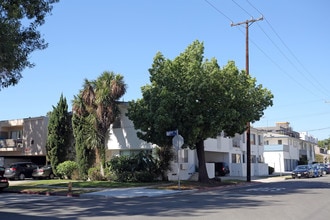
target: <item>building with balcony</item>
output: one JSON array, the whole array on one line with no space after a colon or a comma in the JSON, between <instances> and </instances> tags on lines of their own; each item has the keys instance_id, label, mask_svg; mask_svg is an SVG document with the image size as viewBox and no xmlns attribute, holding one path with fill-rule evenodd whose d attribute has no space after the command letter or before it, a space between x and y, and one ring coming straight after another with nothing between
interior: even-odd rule
<instances>
[{"instance_id":1,"label":"building with balcony","mask_svg":"<svg viewBox=\"0 0 330 220\"><path fill-rule=\"evenodd\" d=\"M8 120L0 121L0 166L6 166L13 162L22 161L29 161L33 162L37 164L45 164L46 158L46 148L47 134L48 118L42 116L40 117L28 118L12 120Z\"/></svg>"},{"instance_id":2,"label":"building with balcony","mask_svg":"<svg viewBox=\"0 0 330 220\"><path fill-rule=\"evenodd\" d=\"M215 139L211 138L205 140L205 157L207 162L210 163L224 162L228 164L230 169L230 176L247 176L247 161L246 146L247 148L246 139L246 131L242 134L236 134L235 137L228 137L223 133L216 138ZM263 132L255 128L251 127L250 131L251 161L251 176L261 176L268 175L268 165L265 163L263 153L264 153L263 138Z\"/></svg>"},{"instance_id":3,"label":"building with balcony","mask_svg":"<svg viewBox=\"0 0 330 220\"><path fill-rule=\"evenodd\" d=\"M223 133L216 138L210 138L204 141L206 163L209 178L215 177L216 162L226 162L229 166L231 176L247 176L246 159L246 132L240 135L238 133L234 138L228 137ZM121 112L120 119L110 126L110 133L107 148L106 156L109 161L113 156L126 155L130 155L135 154L142 150L152 153L157 146L151 143L148 143L138 138L133 123L126 115L128 108L128 103L120 103L119 107ZM181 149L176 152L177 154L174 161L172 163L172 168L168 175L169 180L176 180L180 174L180 179L185 180L192 177L198 168L198 161L196 151L188 149ZM251 176L259 176L268 175L268 166L264 161L263 131L251 128Z\"/></svg>"},{"instance_id":4,"label":"building with balcony","mask_svg":"<svg viewBox=\"0 0 330 220\"><path fill-rule=\"evenodd\" d=\"M257 129L264 131L264 153L265 161L270 166L274 168L275 172L284 172L291 171L300 163L306 164L310 164L315 161L315 148L317 145L317 139L314 138L306 133L301 133L294 131L290 126L290 122L279 122L273 127L260 127Z\"/></svg>"}]
</instances>

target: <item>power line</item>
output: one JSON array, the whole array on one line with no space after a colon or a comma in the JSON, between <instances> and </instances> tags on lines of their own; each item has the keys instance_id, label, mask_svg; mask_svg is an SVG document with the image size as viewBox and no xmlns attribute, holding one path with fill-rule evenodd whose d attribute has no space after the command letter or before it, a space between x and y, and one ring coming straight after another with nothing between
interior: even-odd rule
<instances>
[{"instance_id":1,"label":"power line","mask_svg":"<svg viewBox=\"0 0 330 220\"><path fill-rule=\"evenodd\" d=\"M254 45L260 52L264 54L264 56L268 58L279 70L289 77L292 81L296 83L303 88L308 91L312 94L316 96L318 95L315 93L307 87L303 85L303 84L298 81L284 69L276 62L260 47L251 39L250 40L253 45L254 43Z\"/></svg>"},{"instance_id":2,"label":"power line","mask_svg":"<svg viewBox=\"0 0 330 220\"><path fill-rule=\"evenodd\" d=\"M274 46L287 61L293 66L296 71L300 73L304 76L306 80L310 82L315 88L319 89L320 88L316 85L315 85L314 81L310 81L306 76L306 75L301 72L298 68L292 61L280 48L270 37L260 25L257 26L261 29L261 30ZM327 96L329 94L325 93L323 93ZM296 79L293 80L296 81ZM318 96L315 94L314 94L314 95Z\"/></svg>"},{"instance_id":3,"label":"power line","mask_svg":"<svg viewBox=\"0 0 330 220\"><path fill-rule=\"evenodd\" d=\"M314 129L310 130L306 130L306 132L313 131L327 130L330 129L330 127L326 127L324 128Z\"/></svg>"},{"instance_id":4,"label":"power line","mask_svg":"<svg viewBox=\"0 0 330 220\"><path fill-rule=\"evenodd\" d=\"M297 79L292 76L285 71L272 59L255 43L254 43L252 39L251 41L262 53L266 55L268 59L270 59L272 63L273 63L283 72L293 81L306 90L307 90L312 94L317 97L319 96L314 92L317 91L318 91L322 93L324 97L329 97L330 92L315 78L299 60L292 51L285 43L284 41L275 30L268 20L268 19L265 18L265 20L277 37L281 42L287 50L296 61L309 75L312 79L311 81L297 66L281 49L272 39L260 25L258 23L257 25L274 46L287 61L293 66L295 70L303 76L307 82L309 82L315 89L316 87L315 91L313 91L310 89L306 87L301 83L297 81ZM252 17L254 17L249 12L238 3L234 0L231 1L248 15ZM255 9L259 14L263 15L263 13L259 10L251 3L247 0L247 1L251 7Z\"/></svg>"},{"instance_id":5,"label":"power line","mask_svg":"<svg viewBox=\"0 0 330 220\"><path fill-rule=\"evenodd\" d=\"M286 119L290 118L288 119L301 118L305 118L318 116L325 115L329 115L330 113L330 112L323 112L319 113L315 113L302 115L297 115L290 117L285 117Z\"/></svg>"},{"instance_id":6,"label":"power line","mask_svg":"<svg viewBox=\"0 0 330 220\"><path fill-rule=\"evenodd\" d=\"M285 107L294 106L300 105L304 105L312 103L319 103L325 101L322 99L318 99L316 100L310 100L302 102L295 102L297 103L292 102L288 104L277 105L277 107L281 107L281 108Z\"/></svg>"},{"instance_id":7,"label":"power line","mask_svg":"<svg viewBox=\"0 0 330 220\"><path fill-rule=\"evenodd\" d=\"M314 90L311 90L311 88L306 86L298 81L297 82L297 78L294 77L290 74L270 56L256 43L251 39L250 38L251 43L267 58L282 72L286 75L294 82L307 91L309 91L309 93L319 97L315 92L322 88L321 86L317 87L315 84L311 83L311 84L318 89ZM257 24L259 28L263 31L266 36L278 50L279 50L283 57L284 57L294 66L296 70L302 74L300 70L297 67L290 59L280 48L259 24ZM267 19L265 19L272 30L282 43L287 49L290 53L297 61L300 65L302 65L297 58L276 31ZM204 0L206 2L219 13L232 23L232 19L229 17L215 6L208 1ZM242 10L250 16L253 17L250 13L236 2L236 1L232 0L232 2L236 4ZM262 15L263 13L259 10L247 0L251 7L253 7L258 13ZM238 29L243 35L244 33L238 25ZM319 82L316 79L315 82ZM321 100L325 100L324 98Z\"/></svg>"},{"instance_id":8,"label":"power line","mask_svg":"<svg viewBox=\"0 0 330 220\"><path fill-rule=\"evenodd\" d=\"M330 91L325 88L308 70L297 57L293 52L287 45L274 28L270 23L266 17L265 20L266 22L277 37L290 54L295 60L302 68L313 80L314 81L309 80L304 73L300 71L297 67L280 49L274 42L274 41L270 39L269 35L267 35L260 25L258 25L259 27L264 33L267 37L272 43L280 52L298 72L302 74L305 78L308 81L316 88L321 92L327 97L329 97L329 95ZM255 7L249 0L246 0L251 7L255 9L258 13L262 14L262 12ZM318 89L322 89L322 91L321 91ZM317 85L314 84L316 83ZM235 0L231 0L233 1Z\"/></svg>"},{"instance_id":9,"label":"power line","mask_svg":"<svg viewBox=\"0 0 330 220\"><path fill-rule=\"evenodd\" d=\"M295 59L299 64L313 79L313 81L309 80L304 73L302 73L299 69L290 59L280 48L271 38L262 27L258 24L257 23L258 26L275 47L281 54L296 70L298 72L304 76L307 81L311 83L316 89L315 91L320 91L324 95L325 95L327 98L330 92L315 78L299 60L276 31L275 30L268 20L268 19L264 18L264 19L274 33L284 46ZM306 90L307 90L312 94L316 96L318 96L318 95L305 86L299 82L292 76L286 71L267 54L252 40L251 41L269 60L283 72L293 81ZM233 23L232 19L207 0L203 0L206 2L212 7L219 13L223 15L226 19ZM247 14L252 17L251 13L250 13L234 0L231 1L235 4L242 10ZM250 1L246 0L250 6L256 10L259 14L263 15L263 13L254 6ZM317 82L318 86L314 84ZM242 32L240 29L239 30Z\"/></svg>"},{"instance_id":10,"label":"power line","mask_svg":"<svg viewBox=\"0 0 330 220\"><path fill-rule=\"evenodd\" d=\"M244 11L247 13L245 14L247 14L251 17L253 17L251 14L240 5L235 1L233 0L231 1L233 2L240 8ZM260 14L261 14L261 13L260 12Z\"/></svg>"},{"instance_id":11,"label":"power line","mask_svg":"<svg viewBox=\"0 0 330 220\"><path fill-rule=\"evenodd\" d=\"M233 21L225 14L216 7L211 3L207 0L203 0L210 5L212 7L219 13L223 15L226 19L230 21L230 23L233 23Z\"/></svg>"},{"instance_id":12,"label":"power line","mask_svg":"<svg viewBox=\"0 0 330 220\"><path fill-rule=\"evenodd\" d=\"M292 81L296 83L307 91L308 91L315 96L319 97L318 96L318 95L308 88L301 83L295 78L291 75L285 70L276 62L263 50L252 40L254 39L250 39L251 43L253 43L257 49L263 53L274 65L278 67L280 71L286 74ZM297 71L300 72L298 68L296 66L285 54L276 44L264 30L259 24L257 24L258 26L266 36L277 49L282 55L282 56L286 58L291 65L294 66ZM233 0L231 1L234 3L249 16L253 17L251 14L235 1ZM257 11L259 13L262 15L262 13L257 9L253 6ZM238 27L240 31L244 34L242 30ZM213 4L212 7L216 8ZM225 13L220 12L223 14ZM313 83L312 84L315 86Z\"/></svg>"}]
</instances>

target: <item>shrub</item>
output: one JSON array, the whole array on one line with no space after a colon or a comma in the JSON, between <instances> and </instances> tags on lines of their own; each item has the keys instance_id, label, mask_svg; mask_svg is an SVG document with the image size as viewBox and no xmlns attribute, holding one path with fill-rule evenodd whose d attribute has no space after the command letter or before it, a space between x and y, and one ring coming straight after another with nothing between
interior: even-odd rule
<instances>
[{"instance_id":1,"label":"shrub","mask_svg":"<svg viewBox=\"0 0 330 220\"><path fill-rule=\"evenodd\" d=\"M88 178L92 181L100 181L104 179L102 175L101 176L100 168L98 167L93 167L89 169L88 172Z\"/></svg>"},{"instance_id":2,"label":"shrub","mask_svg":"<svg viewBox=\"0 0 330 220\"><path fill-rule=\"evenodd\" d=\"M174 160L175 154L175 153L172 146L164 146L162 147L157 147L156 150L156 154L159 160L158 159L158 163L159 173L162 180L168 180L167 172L171 170L171 161Z\"/></svg>"},{"instance_id":3,"label":"shrub","mask_svg":"<svg viewBox=\"0 0 330 220\"><path fill-rule=\"evenodd\" d=\"M72 179L72 176L74 173L78 168L78 166L76 162L72 161L64 161L57 166L56 170L59 176L63 178Z\"/></svg>"},{"instance_id":4,"label":"shrub","mask_svg":"<svg viewBox=\"0 0 330 220\"><path fill-rule=\"evenodd\" d=\"M160 174L158 165L158 161L154 159L151 155L145 152L140 152L139 154L132 156L124 156L116 157L112 159L107 163L110 169L111 176L114 180L122 182L149 182L155 180Z\"/></svg>"},{"instance_id":5,"label":"shrub","mask_svg":"<svg viewBox=\"0 0 330 220\"><path fill-rule=\"evenodd\" d=\"M151 173L147 171L139 171L134 173L134 178L136 182L151 182L155 180L155 174Z\"/></svg>"}]
</instances>

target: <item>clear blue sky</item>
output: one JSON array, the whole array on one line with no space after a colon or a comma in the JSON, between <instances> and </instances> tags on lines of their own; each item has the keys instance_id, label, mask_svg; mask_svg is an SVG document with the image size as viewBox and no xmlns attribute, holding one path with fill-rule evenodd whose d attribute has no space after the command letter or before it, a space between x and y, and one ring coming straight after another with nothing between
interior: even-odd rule
<instances>
[{"instance_id":1,"label":"clear blue sky","mask_svg":"<svg viewBox=\"0 0 330 220\"><path fill-rule=\"evenodd\" d=\"M111 71L123 75L129 89L124 97L124 102L141 98L141 87L149 82L149 71L155 55L159 50L166 58L173 59L182 52L196 39L205 43L205 58L216 58L222 67L230 60L234 60L240 69L245 69L245 26L231 27L231 22L240 22L263 15L265 19L251 25L249 29L250 37L250 74L257 79L258 83L271 90L274 95L274 106L267 109L263 118L252 126L274 126L276 122L287 121L296 132L306 131L320 140L330 138L330 86L329 61L330 41L329 17L330 1L326 0L311 1L281 0L258 1L254 0L178 0L156 1L151 0L129 1L125 0L117 1L102 0L92 1L63 0L55 5L51 16L47 17L45 25L39 29L49 46L46 50L34 52L30 59L37 65L33 68L24 70L22 79L18 85L1 90L2 107L0 111L0 120L5 120L31 117L44 116L56 106L62 93L67 99L70 110L73 96L79 93L85 78L91 80L95 79L104 71Z\"/></svg>"}]
</instances>

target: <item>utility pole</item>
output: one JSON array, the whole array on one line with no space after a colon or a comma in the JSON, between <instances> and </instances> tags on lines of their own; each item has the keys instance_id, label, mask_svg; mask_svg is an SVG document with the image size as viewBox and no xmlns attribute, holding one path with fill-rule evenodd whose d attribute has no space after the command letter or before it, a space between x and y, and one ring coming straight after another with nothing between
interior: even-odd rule
<instances>
[{"instance_id":1,"label":"utility pole","mask_svg":"<svg viewBox=\"0 0 330 220\"><path fill-rule=\"evenodd\" d=\"M244 25L245 23L246 29L246 74L249 75L249 26L255 22L262 20L263 20L263 17L262 17L258 19L253 19L247 20L243 22L235 23L237 24L232 23L231 26L234 27L232 26ZM247 122L247 132L246 130L247 137L246 142L247 140L246 147L246 152L247 156L246 160L247 166L247 182L250 182L251 180L251 151L250 132L250 122Z\"/></svg>"}]
</instances>

